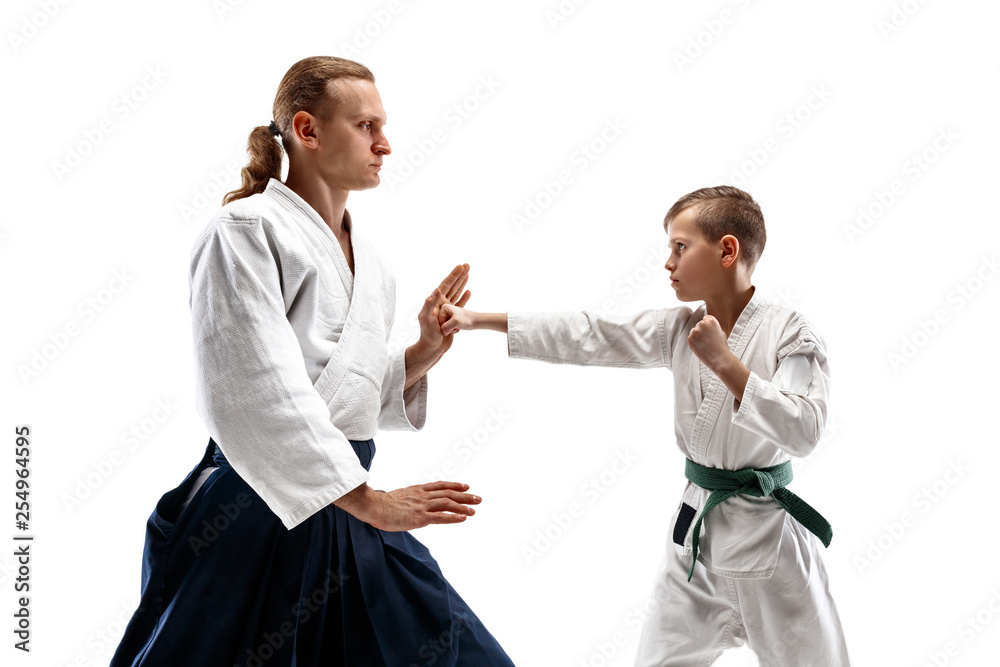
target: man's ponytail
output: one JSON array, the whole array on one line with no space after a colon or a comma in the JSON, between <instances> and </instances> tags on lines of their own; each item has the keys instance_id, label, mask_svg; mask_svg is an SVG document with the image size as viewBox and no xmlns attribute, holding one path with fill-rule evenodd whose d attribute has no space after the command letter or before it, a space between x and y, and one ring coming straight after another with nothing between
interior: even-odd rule
<instances>
[{"instance_id":1,"label":"man's ponytail","mask_svg":"<svg viewBox=\"0 0 1000 667\"><path fill-rule=\"evenodd\" d=\"M281 179L283 149L276 137L272 136L267 126L256 126L249 135L247 152L250 158L249 163L241 170L242 185L239 189L226 194L223 199L223 205L264 191L271 177Z\"/></svg>"}]
</instances>

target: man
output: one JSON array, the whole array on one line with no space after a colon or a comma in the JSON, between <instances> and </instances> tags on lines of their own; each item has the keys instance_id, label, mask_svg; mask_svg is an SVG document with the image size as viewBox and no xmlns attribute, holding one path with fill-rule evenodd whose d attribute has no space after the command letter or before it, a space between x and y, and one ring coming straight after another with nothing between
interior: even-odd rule
<instances>
[{"instance_id":1,"label":"man","mask_svg":"<svg viewBox=\"0 0 1000 667\"><path fill-rule=\"evenodd\" d=\"M163 496L148 522L141 599L111 666L258 665L513 665L503 650L444 577L432 556L407 530L433 523L461 523L481 500L455 481L422 484L382 494L366 485L377 428L418 430L425 423L427 372L451 346L452 336L442 336L436 319L442 304L465 305L469 265L458 265L425 302L419 316L421 333L418 343L390 355L387 345L395 313L395 282L387 263L357 230L345 206L350 192L378 186L380 165L391 151L384 133L385 113L369 69L341 58L318 57L301 60L286 73L275 100L272 126L251 131L242 188L231 194L195 242L191 257L191 302L197 372L196 405L212 436L201 462L177 488ZM280 182L281 150L274 135L279 134L289 158L288 179Z\"/></svg>"}]
</instances>

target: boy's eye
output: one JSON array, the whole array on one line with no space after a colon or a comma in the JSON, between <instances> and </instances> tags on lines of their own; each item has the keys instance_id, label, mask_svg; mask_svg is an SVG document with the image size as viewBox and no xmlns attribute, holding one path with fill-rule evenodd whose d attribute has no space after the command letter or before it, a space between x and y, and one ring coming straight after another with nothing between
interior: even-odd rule
<instances>
[{"instance_id":1,"label":"boy's eye","mask_svg":"<svg viewBox=\"0 0 1000 667\"><path fill-rule=\"evenodd\" d=\"M678 250L680 250L684 248L684 244L678 242L677 244Z\"/></svg>"}]
</instances>

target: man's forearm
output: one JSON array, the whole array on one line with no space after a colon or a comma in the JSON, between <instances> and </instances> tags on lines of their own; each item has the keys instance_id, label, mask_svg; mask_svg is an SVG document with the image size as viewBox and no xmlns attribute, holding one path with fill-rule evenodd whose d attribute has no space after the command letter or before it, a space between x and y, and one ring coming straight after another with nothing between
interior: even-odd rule
<instances>
[{"instance_id":1,"label":"man's forearm","mask_svg":"<svg viewBox=\"0 0 1000 667\"><path fill-rule=\"evenodd\" d=\"M367 483L363 483L342 496L333 502L333 504L363 521L368 522L372 519L374 504L377 499L374 497L375 491L369 487Z\"/></svg>"},{"instance_id":2,"label":"man's forearm","mask_svg":"<svg viewBox=\"0 0 1000 667\"><path fill-rule=\"evenodd\" d=\"M407 347L404 355L405 367L405 372L404 391L420 380L440 359L444 353L436 350L426 350L419 342Z\"/></svg>"}]
</instances>

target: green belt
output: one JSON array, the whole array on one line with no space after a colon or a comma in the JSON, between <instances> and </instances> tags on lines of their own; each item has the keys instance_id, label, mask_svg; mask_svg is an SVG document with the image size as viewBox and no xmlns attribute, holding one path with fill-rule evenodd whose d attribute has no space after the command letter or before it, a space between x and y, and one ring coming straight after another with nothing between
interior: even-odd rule
<instances>
[{"instance_id":1,"label":"green belt","mask_svg":"<svg viewBox=\"0 0 1000 667\"><path fill-rule=\"evenodd\" d=\"M685 469L685 477L696 485L712 492L694 526L692 536L693 559L688 575L690 581L698 554L699 533L703 517L717 505L737 494L759 497L770 496L794 518L815 535L828 547L832 539L832 527L816 510L785 488L794 478L790 460L775 466L760 469L748 468L735 471L706 467L687 459Z\"/></svg>"}]
</instances>

